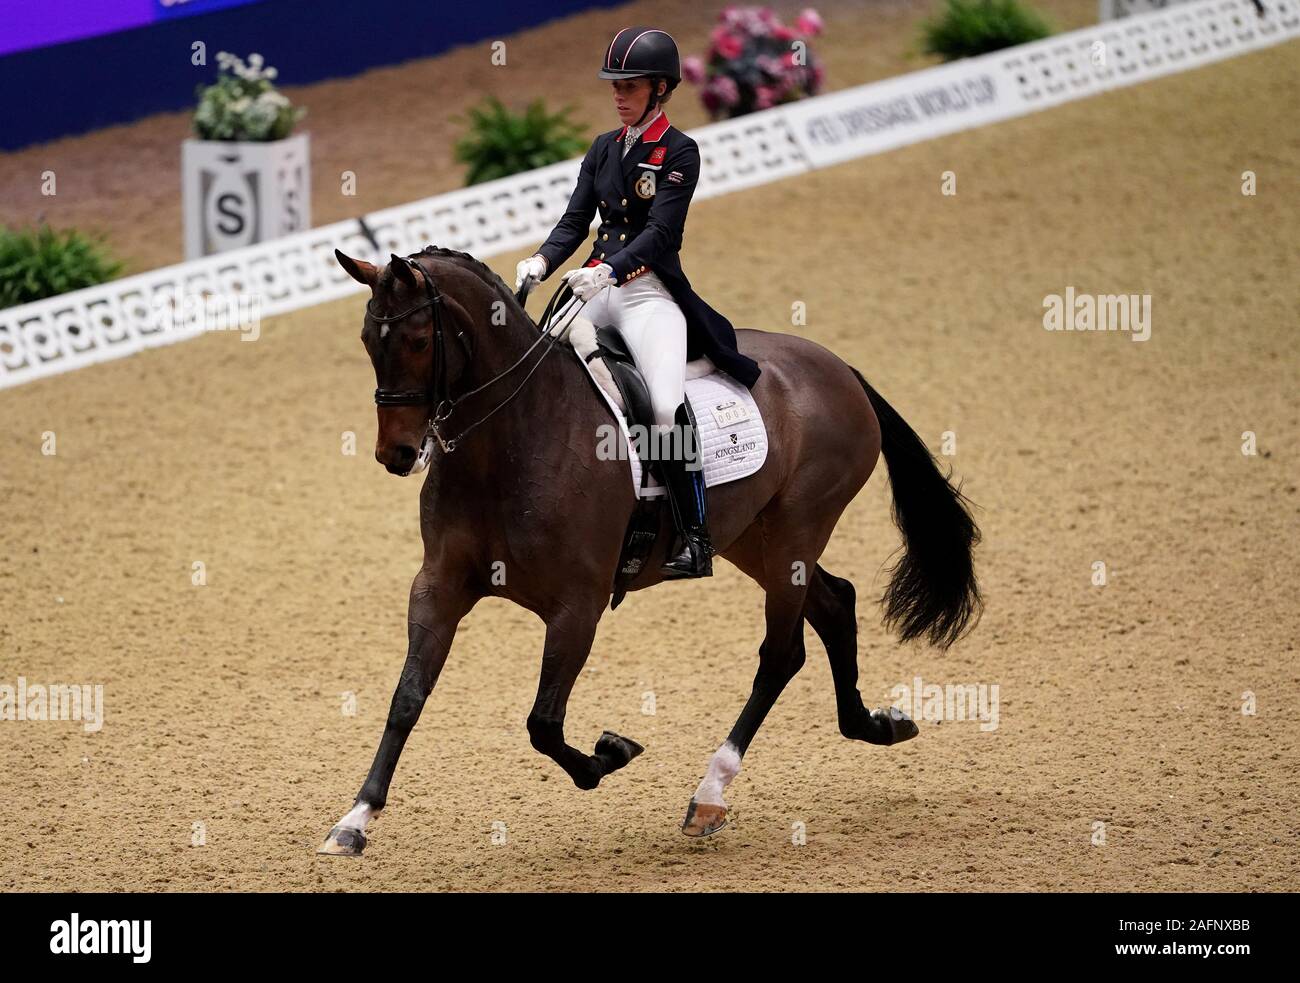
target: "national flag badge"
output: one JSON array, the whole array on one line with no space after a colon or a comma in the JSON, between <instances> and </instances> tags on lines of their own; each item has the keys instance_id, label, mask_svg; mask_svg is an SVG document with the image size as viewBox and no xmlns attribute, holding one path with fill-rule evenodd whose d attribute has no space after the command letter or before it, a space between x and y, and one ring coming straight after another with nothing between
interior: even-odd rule
<instances>
[{"instance_id":1,"label":"national flag badge","mask_svg":"<svg viewBox=\"0 0 1300 983\"><path fill-rule=\"evenodd\" d=\"M651 153L646 163L652 165L662 165L666 155L666 146L661 145L655 148Z\"/></svg>"}]
</instances>

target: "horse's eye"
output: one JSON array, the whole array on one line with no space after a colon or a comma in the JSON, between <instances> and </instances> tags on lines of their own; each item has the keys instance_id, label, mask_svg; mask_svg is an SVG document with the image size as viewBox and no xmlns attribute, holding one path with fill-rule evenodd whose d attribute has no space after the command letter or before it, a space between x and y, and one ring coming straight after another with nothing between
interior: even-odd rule
<instances>
[{"instance_id":1,"label":"horse's eye","mask_svg":"<svg viewBox=\"0 0 1300 983\"><path fill-rule=\"evenodd\" d=\"M429 340L427 336L420 335L409 338L409 346L411 351L415 353L420 353L427 349L429 345Z\"/></svg>"}]
</instances>

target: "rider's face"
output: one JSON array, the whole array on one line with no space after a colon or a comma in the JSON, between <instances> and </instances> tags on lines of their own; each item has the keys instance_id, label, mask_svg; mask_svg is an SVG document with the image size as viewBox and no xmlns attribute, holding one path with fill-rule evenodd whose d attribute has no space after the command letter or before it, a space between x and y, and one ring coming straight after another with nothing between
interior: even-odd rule
<instances>
[{"instance_id":1,"label":"rider's face","mask_svg":"<svg viewBox=\"0 0 1300 983\"><path fill-rule=\"evenodd\" d=\"M611 84L615 108L623 125L634 125L645 111L651 90L651 81L647 78L613 80Z\"/></svg>"}]
</instances>

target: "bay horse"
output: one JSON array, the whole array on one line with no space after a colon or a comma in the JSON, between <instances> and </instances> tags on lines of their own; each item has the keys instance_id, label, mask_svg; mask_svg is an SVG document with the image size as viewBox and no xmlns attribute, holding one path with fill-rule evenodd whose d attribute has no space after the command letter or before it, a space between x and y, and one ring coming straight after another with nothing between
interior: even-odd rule
<instances>
[{"instance_id":1,"label":"bay horse","mask_svg":"<svg viewBox=\"0 0 1300 983\"><path fill-rule=\"evenodd\" d=\"M360 856L368 824L384 807L398 758L446 661L457 625L483 596L505 597L540 616L546 626L538 690L526 723L532 746L558 763L579 789L590 790L643 751L638 743L606 730L590 755L566 743L566 706L608 604L627 525L637 503L626 460L600 460L597 437L612 415L573 351L538 326L498 275L466 252L428 247L382 267L336 252L337 260L353 278L371 289L360 337L375 369L378 428L375 456L393 475L427 472L419 499L424 558L410 590L407 653L373 764L352 808L331 830L318 853ZM756 581L765 592L765 633L750 696L690 801L682 830L692 836L710 835L727 824L724 792L767 713L805 661L804 622L810 623L828 651L842 736L889 746L917 735L916 724L896 708L868 711L858 691L855 587L817 564L839 519L884 454L904 547L881 598L885 623L904 641L923 637L945 649L972 627L983 608L971 557L980 535L963 494L939 470L922 440L856 370L811 340L748 329L737 331L738 347L763 368L752 391L767 425L770 453L751 477L707 489L713 549ZM670 516L665 508L657 544L630 589L654 587L673 539Z\"/></svg>"}]
</instances>

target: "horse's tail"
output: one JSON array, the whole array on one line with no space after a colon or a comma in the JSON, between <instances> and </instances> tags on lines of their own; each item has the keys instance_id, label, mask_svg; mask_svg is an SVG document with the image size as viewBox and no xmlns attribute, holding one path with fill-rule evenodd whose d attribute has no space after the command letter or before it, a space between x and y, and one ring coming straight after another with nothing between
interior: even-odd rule
<instances>
[{"instance_id":1,"label":"horse's tail","mask_svg":"<svg viewBox=\"0 0 1300 983\"><path fill-rule=\"evenodd\" d=\"M878 418L882 436L882 451L888 468L893 498L893 518L904 539L903 555L890 571L890 581L881 599L886 627L896 629L902 642L926 635L931 643L946 648L967 632L979 619L983 605L973 567L972 552L981 535L969 510L970 501L941 473L926 446L890 404L854 369Z\"/></svg>"}]
</instances>

